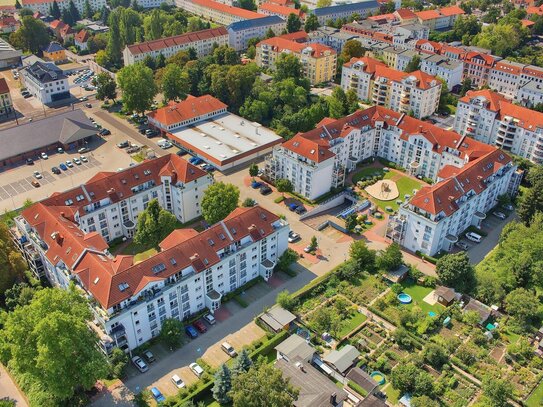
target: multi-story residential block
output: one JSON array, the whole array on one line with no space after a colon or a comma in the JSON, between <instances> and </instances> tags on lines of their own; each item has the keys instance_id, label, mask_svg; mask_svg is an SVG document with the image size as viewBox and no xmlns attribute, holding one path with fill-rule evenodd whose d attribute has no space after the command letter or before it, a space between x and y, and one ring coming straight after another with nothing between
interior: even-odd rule
<instances>
[{"instance_id":1,"label":"multi-story residential block","mask_svg":"<svg viewBox=\"0 0 543 407\"><path fill-rule=\"evenodd\" d=\"M201 232L190 229L177 229L160 243L160 252L141 262L135 262L133 256L112 256L103 237L96 232L87 232L81 222L80 216L85 214L92 200L84 188L90 185L102 186L92 191L106 199L112 193L104 191L108 186L108 175L95 177L78 191L60 194L61 199L82 196L81 200L68 206L58 200L40 202L25 210L16 220L15 239L35 272L46 276L53 285L65 288L73 281L91 301L91 308L95 317L94 327L100 334L100 342L105 353L109 354L115 346L128 351L157 336L165 319L172 318L183 320L207 307L212 313L220 307L222 296L259 276L267 280L271 277L276 261L287 248L288 224L276 215L260 207L236 209L222 221ZM154 179L160 203L165 206L169 201L161 198L209 176L174 154L146 162L112 176L134 184L135 176L139 176L141 181ZM116 185L128 195L110 204L118 208L117 215L120 221L121 203L137 199L143 205L142 196L153 198L148 189L133 191L116 180ZM197 184L202 190L189 192L193 207L197 199L195 194L202 195L205 185ZM137 212L144 208L138 205ZM173 198L173 206L178 205Z\"/></svg>"},{"instance_id":2,"label":"multi-story residential block","mask_svg":"<svg viewBox=\"0 0 543 407\"><path fill-rule=\"evenodd\" d=\"M342 88L346 91L350 89L355 90L360 100L371 100L374 104L387 107L403 113L412 112L414 116L420 118L430 116L437 110L442 84L438 79L420 71L408 73L389 68L386 64L369 57L353 58L343 66L341 84Z\"/></svg>"},{"instance_id":3,"label":"multi-story residential block","mask_svg":"<svg viewBox=\"0 0 543 407\"><path fill-rule=\"evenodd\" d=\"M27 90L41 102L47 104L69 98L71 97L69 89L69 85L67 76L63 74L61 70L52 63L35 62L35 63L20 70L23 83Z\"/></svg>"},{"instance_id":4,"label":"multi-story residential block","mask_svg":"<svg viewBox=\"0 0 543 407\"><path fill-rule=\"evenodd\" d=\"M430 75L437 76L445 81L449 90L451 90L456 86L461 85L463 72L463 62L451 59L442 55L433 54L435 55L421 55L421 63L420 70Z\"/></svg>"},{"instance_id":5,"label":"multi-story residential block","mask_svg":"<svg viewBox=\"0 0 543 407\"><path fill-rule=\"evenodd\" d=\"M0 114L6 115L10 114L13 110L13 104L12 99L10 95L10 90L5 78L0 78Z\"/></svg>"},{"instance_id":6,"label":"multi-story residential block","mask_svg":"<svg viewBox=\"0 0 543 407\"><path fill-rule=\"evenodd\" d=\"M142 61L148 56L155 58L161 54L167 58L171 57L181 51L187 51L192 47L199 57L205 56L212 53L215 45L228 45L229 37L226 27L218 27L179 35L135 44L124 47L123 54L124 65L130 65Z\"/></svg>"},{"instance_id":7,"label":"multi-story residential block","mask_svg":"<svg viewBox=\"0 0 543 407\"><path fill-rule=\"evenodd\" d=\"M267 17L258 18L236 22L229 25L227 29L229 40L229 46L233 48L237 51L243 51L247 49L249 40L253 38L264 38L269 30L270 28L276 35L280 35L286 28L286 21L278 16L265 16Z\"/></svg>"},{"instance_id":8,"label":"multi-story residential block","mask_svg":"<svg viewBox=\"0 0 543 407\"><path fill-rule=\"evenodd\" d=\"M512 100L516 97L517 94L522 81L521 75L523 68L527 65L505 60L502 60L495 63L490 72L487 84L491 89L495 90L506 97ZM523 82L527 82L527 79Z\"/></svg>"},{"instance_id":9,"label":"multi-story residential block","mask_svg":"<svg viewBox=\"0 0 543 407\"><path fill-rule=\"evenodd\" d=\"M492 56L481 52L472 51L467 53L464 59L464 70L463 79L470 78L473 87L481 87L487 84L492 69L498 58Z\"/></svg>"},{"instance_id":10,"label":"multi-story residential block","mask_svg":"<svg viewBox=\"0 0 543 407\"><path fill-rule=\"evenodd\" d=\"M138 0L138 5L144 8L158 8L163 3L165 3L171 6L173 6L175 1L171 0L165 0L167 1L159 0Z\"/></svg>"},{"instance_id":11,"label":"multi-story residential block","mask_svg":"<svg viewBox=\"0 0 543 407\"><path fill-rule=\"evenodd\" d=\"M297 57L302 63L304 76L309 79L310 83L314 84L331 81L334 77L336 73L336 62L337 54L334 49L318 43L301 43L281 37L275 37L259 42L256 47L256 62L259 67L274 69L277 58L283 53L290 53Z\"/></svg>"},{"instance_id":12,"label":"multi-story residential block","mask_svg":"<svg viewBox=\"0 0 543 407\"><path fill-rule=\"evenodd\" d=\"M45 16L49 16L50 14L51 7L53 4L54 0L21 0L22 7L30 9L35 12L38 12ZM106 4L106 0L89 0L89 3L93 11L94 10L101 10ZM80 14L83 14L86 0L72 0L78 10ZM69 9L70 0L57 0L57 3L60 9L61 10L65 9Z\"/></svg>"},{"instance_id":13,"label":"multi-story residential block","mask_svg":"<svg viewBox=\"0 0 543 407\"><path fill-rule=\"evenodd\" d=\"M523 106L534 107L539 104L543 103L543 86L541 83L534 81L529 81L520 86L515 97L514 101L523 105Z\"/></svg>"},{"instance_id":14,"label":"multi-story residential block","mask_svg":"<svg viewBox=\"0 0 543 407\"><path fill-rule=\"evenodd\" d=\"M215 22L215 23L227 26L235 22L264 17L264 15L262 14L210 0L175 0L176 6L185 10L193 14Z\"/></svg>"},{"instance_id":15,"label":"multi-story residential block","mask_svg":"<svg viewBox=\"0 0 543 407\"><path fill-rule=\"evenodd\" d=\"M258 8L258 13L270 16L278 16L286 20L287 20L290 14L296 15L302 22L305 18L305 14L302 10L280 5L272 2L263 2Z\"/></svg>"},{"instance_id":16,"label":"multi-story residential block","mask_svg":"<svg viewBox=\"0 0 543 407\"><path fill-rule=\"evenodd\" d=\"M335 21L339 19L346 19L350 21L351 17L356 14L360 20L364 19L370 15L375 14L380 8L379 3L375 0L365 0L355 3L339 4L326 7L317 8L310 11L312 13L316 15L320 25L326 25L330 21Z\"/></svg>"},{"instance_id":17,"label":"multi-story residential block","mask_svg":"<svg viewBox=\"0 0 543 407\"><path fill-rule=\"evenodd\" d=\"M308 33L308 42L316 42L330 47L334 49L338 54L342 51L343 47L347 41L360 38L356 34L343 31L334 27L323 26L318 28L314 31Z\"/></svg>"},{"instance_id":18,"label":"multi-story residential block","mask_svg":"<svg viewBox=\"0 0 543 407\"><path fill-rule=\"evenodd\" d=\"M453 129L463 135L467 135L485 143L494 145L501 149L523 157L537 164L543 164L543 113L537 112L524 107L515 105L507 100L502 96L489 90L471 91L459 101Z\"/></svg>"},{"instance_id":19,"label":"multi-story residential block","mask_svg":"<svg viewBox=\"0 0 543 407\"><path fill-rule=\"evenodd\" d=\"M456 20L459 16L465 14L464 10L459 7L455 5L448 7L444 7L440 9L426 10L415 13L420 23L426 26L431 30L438 30L445 29L453 27Z\"/></svg>"}]
</instances>

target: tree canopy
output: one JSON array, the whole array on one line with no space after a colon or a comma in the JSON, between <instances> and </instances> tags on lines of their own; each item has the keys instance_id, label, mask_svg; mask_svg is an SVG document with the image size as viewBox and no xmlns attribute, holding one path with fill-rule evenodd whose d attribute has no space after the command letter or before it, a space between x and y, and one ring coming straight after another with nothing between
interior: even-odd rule
<instances>
[{"instance_id":1,"label":"tree canopy","mask_svg":"<svg viewBox=\"0 0 543 407\"><path fill-rule=\"evenodd\" d=\"M385 250L381 252L377 258L377 264L378 268L388 271L394 270L400 267L403 263L403 256L401 252L400 247L397 243L391 243Z\"/></svg>"},{"instance_id":2,"label":"tree canopy","mask_svg":"<svg viewBox=\"0 0 543 407\"><path fill-rule=\"evenodd\" d=\"M47 45L50 41L46 26L41 20L32 18L34 16L24 16L22 18L21 25L18 30L10 34L10 43L16 47L30 52L34 54L38 54L43 46Z\"/></svg>"},{"instance_id":3,"label":"tree canopy","mask_svg":"<svg viewBox=\"0 0 543 407\"><path fill-rule=\"evenodd\" d=\"M94 85L97 87L96 92L97 90L96 98L100 100L115 100L117 96L116 87L116 83L112 76L105 72L97 74L93 81Z\"/></svg>"},{"instance_id":4,"label":"tree canopy","mask_svg":"<svg viewBox=\"0 0 543 407\"><path fill-rule=\"evenodd\" d=\"M473 289L474 283L474 268L470 263L469 258L465 252L458 252L460 253L446 255L439 259L436 265L436 272L439 278L444 285L455 289L463 293L468 293Z\"/></svg>"},{"instance_id":5,"label":"tree canopy","mask_svg":"<svg viewBox=\"0 0 543 407\"><path fill-rule=\"evenodd\" d=\"M158 90L154 80L152 70L140 63L126 66L119 71L117 75L117 81L123 93L123 105L125 110L130 112L134 111L141 114L149 109Z\"/></svg>"},{"instance_id":6,"label":"tree canopy","mask_svg":"<svg viewBox=\"0 0 543 407\"><path fill-rule=\"evenodd\" d=\"M4 296L7 290L11 288L17 280L23 276L25 270L27 270L27 266L25 261L18 250L15 246L11 238L8 226L4 223L0 221L0 297Z\"/></svg>"},{"instance_id":7,"label":"tree canopy","mask_svg":"<svg viewBox=\"0 0 543 407\"><path fill-rule=\"evenodd\" d=\"M153 199L149 203L146 209L139 214L137 224L136 232L134 237L134 241L139 244L148 246L157 247L159 243L175 229L177 222L175 216L166 210L160 207L157 199Z\"/></svg>"},{"instance_id":8,"label":"tree canopy","mask_svg":"<svg viewBox=\"0 0 543 407\"><path fill-rule=\"evenodd\" d=\"M207 223L211 225L217 223L225 218L237 207L240 193L238 187L232 184L226 184L222 182L218 182L209 186L204 193L202 201L202 214Z\"/></svg>"},{"instance_id":9,"label":"tree canopy","mask_svg":"<svg viewBox=\"0 0 543 407\"><path fill-rule=\"evenodd\" d=\"M165 68L161 80L160 87L164 96L164 101L175 100L182 100L186 98L189 90L188 74L182 70L182 68L176 64L168 64Z\"/></svg>"}]
</instances>

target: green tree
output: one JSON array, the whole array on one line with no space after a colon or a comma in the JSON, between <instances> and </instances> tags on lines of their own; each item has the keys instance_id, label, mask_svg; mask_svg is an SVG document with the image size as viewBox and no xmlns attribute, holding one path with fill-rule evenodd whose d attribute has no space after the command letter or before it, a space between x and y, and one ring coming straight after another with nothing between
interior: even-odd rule
<instances>
[{"instance_id":1,"label":"green tree","mask_svg":"<svg viewBox=\"0 0 543 407\"><path fill-rule=\"evenodd\" d=\"M255 177L259 174L258 173L259 169L257 164L253 163L252 163L249 168L249 175L254 178Z\"/></svg>"},{"instance_id":2,"label":"green tree","mask_svg":"<svg viewBox=\"0 0 543 407\"><path fill-rule=\"evenodd\" d=\"M51 6L51 16L55 18L56 19L60 19L61 15L61 11L56 0L54 0Z\"/></svg>"},{"instance_id":3,"label":"green tree","mask_svg":"<svg viewBox=\"0 0 543 407\"><path fill-rule=\"evenodd\" d=\"M180 67L183 68L190 60L189 53L186 51L182 50L167 59L166 62L167 65L172 64L176 64Z\"/></svg>"},{"instance_id":4,"label":"green tree","mask_svg":"<svg viewBox=\"0 0 543 407\"><path fill-rule=\"evenodd\" d=\"M158 247L158 244L175 229L177 221L174 215L160 207L157 199L153 199L149 203L146 209L139 214L137 226L134 240L137 244L154 247Z\"/></svg>"},{"instance_id":5,"label":"green tree","mask_svg":"<svg viewBox=\"0 0 543 407\"><path fill-rule=\"evenodd\" d=\"M21 24L18 30L10 34L9 42L16 47L30 52L34 54L38 54L43 46L47 45L50 41L49 35L46 27L42 21L38 19L35 19L31 16L24 16L22 19Z\"/></svg>"},{"instance_id":6,"label":"green tree","mask_svg":"<svg viewBox=\"0 0 543 407\"><path fill-rule=\"evenodd\" d=\"M462 321L468 325L469 326L475 326L480 322L481 318L479 314L475 311L465 311L462 317Z\"/></svg>"},{"instance_id":7,"label":"green tree","mask_svg":"<svg viewBox=\"0 0 543 407\"><path fill-rule=\"evenodd\" d=\"M347 62L351 60L351 58L358 58L364 56L366 50L362 46L361 42L357 40L349 40L346 41L342 50L341 57L343 61Z\"/></svg>"},{"instance_id":8,"label":"green tree","mask_svg":"<svg viewBox=\"0 0 543 407\"><path fill-rule=\"evenodd\" d=\"M161 16L161 11L158 9L154 9L150 15L150 19L149 30L146 34L146 40L152 40L159 39L162 37L163 23Z\"/></svg>"},{"instance_id":9,"label":"green tree","mask_svg":"<svg viewBox=\"0 0 543 407\"><path fill-rule=\"evenodd\" d=\"M272 28L270 26L267 31L265 37L267 39L275 37L276 35Z\"/></svg>"},{"instance_id":10,"label":"green tree","mask_svg":"<svg viewBox=\"0 0 543 407\"><path fill-rule=\"evenodd\" d=\"M90 4L89 0L85 0L83 11L83 17L88 19L92 19L94 13Z\"/></svg>"},{"instance_id":11,"label":"green tree","mask_svg":"<svg viewBox=\"0 0 543 407\"><path fill-rule=\"evenodd\" d=\"M15 4L15 8L18 10L22 9L22 6L20 2L18 1L20 0L16 0Z\"/></svg>"},{"instance_id":12,"label":"green tree","mask_svg":"<svg viewBox=\"0 0 543 407\"><path fill-rule=\"evenodd\" d=\"M421 59L419 55L414 55L413 57L407 65L405 69L405 72L409 72L408 73L416 71L420 69L421 61Z\"/></svg>"},{"instance_id":13,"label":"green tree","mask_svg":"<svg viewBox=\"0 0 543 407\"><path fill-rule=\"evenodd\" d=\"M317 16L312 13L307 16L305 21L304 30L308 33L312 31L315 31L320 25L318 21Z\"/></svg>"},{"instance_id":14,"label":"green tree","mask_svg":"<svg viewBox=\"0 0 543 407\"><path fill-rule=\"evenodd\" d=\"M153 75L153 71L140 63L137 63L132 65L126 66L119 71L117 75L117 81L119 86L123 93L123 106L126 111L135 111L138 113L143 114L151 105L157 92L157 87L154 81Z\"/></svg>"},{"instance_id":15,"label":"green tree","mask_svg":"<svg viewBox=\"0 0 543 407\"><path fill-rule=\"evenodd\" d=\"M312 252L316 250L318 246L318 242L316 236L313 235L311 238L309 246Z\"/></svg>"},{"instance_id":16,"label":"green tree","mask_svg":"<svg viewBox=\"0 0 543 407\"><path fill-rule=\"evenodd\" d=\"M34 297L28 305L18 307L6 316L3 329L0 333L0 342L10 358L10 368L20 375L24 375L26 383L33 383L43 396L55 400L54 405L62 405L64 401L73 396L77 390L89 390L98 379L106 377L108 369L106 359L96 346L97 338L95 333L86 325L91 318L91 313L83 297L74 289L67 290L47 288L36 292Z\"/></svg>"},{"instance_id":17,"label":"green tree","mask_svg":"<svg viewBox=\"0 0 543 407\"><path fill-rule=\"evenodd\" d=\"M317 0L316 6L318 7L316 8L321 8L331 6L332 2L332 0Z\"/></svg>"},{"instance_id":18,"label":"green tree","mask_svg":"<svg viewBox=\"0 0 543 407\"><path fill-rule=\"evenodd\" d=\"M540 314L540 304L538 299L534 293L523 288L518 288L508 293L505 299L505 308L508 314L513 317L516 324L517 325L522 328L527 328L532 320L536 319Z\"/></svg>"},{"instance_id":19,"label":"green tree","mask_svg":"<svg viewBox=\"0 0 543 407\"><path fill-rule=\"evenodd\" d=\"M285 79L292 78L296 81L302 77L302 66L299 60L293 54L281 53L276 61L274 78L277 83Z\"/></svg>"},{"instance_id":20,"label":"green tree","mask_svg":"<svg viewBox=\"0 0 543 407\"><path fill-rule=\"evenodd\" d=\"M543 212L543 194L540 193L543 189L543 167L538 166L530 168L530 169L526 177L526 181L529 185L529 187L523 190L517 210L518 215L525 225L529 225L532 219L537 212Z\"/></svg>"},{"instance_id":21,"label":"green tree","mask_svg":"<svg viewBox=\"0 0 543 407\"><path fill-rule=\"evenodd\" d=\"M237 0L238 3L240 8L241 8L252 11L256 11L257 8L255 4L254 0Z\"/></svg>"},{"instance_id":22,"label":"green tree","mask_svg":"<svg viewBox=\"0 0 543 407\"><path fill-rule=\"evenodd\" d=\"M232 378L240 374L248 372L251 367L253 363L246 348L243 348L236 358L235 358L231 368L231 372Z\"/></svg>"},{"instance_id":23,"label":"green tree","mask_svg":"<svg viewBox=\"0 0 543 407\"><path fill-rule=\"evenodd\" d=\"M115 100L117 96L116 87L116 83L112 76L105 72L101 72L93 79L93 83L96 87L96 98L99 100Z\"/></svg>"},{"instance_id":24,"label":"green tree","mask_svg":"<svg viewBox=\"0 0 543 407\"><path fill-rule=\"evenodd\" d=\"M465 78L462 82L460 92L459 91L461 97L465 96L468 91L471 90L472 86L472 82L470 78Z\"/></svg>"},{"instance_id":25,"label":"green tree","mask_svg":"<svg viewBox=\"0 0 543 407\"><path fill-rule=\"evenodd\" d=\"M283 194L286 193L291 193L293 190L293 186L290 180L286 179L283 178L276 181L276 187L278 191L279 192Z\"/></svg>"},{"instance_id":26,"label":"green tree","mask_svg":"<svg viewBox=\"0 0 543 407\"><path fill-rule=\"evenodd\" d=\"M296 299L292 296L290 295L289 291L285 289L278 293L277 297L276 298L276 303L280 305L283 308L289 311L293 309L296 304Z\"/></svg>"},{"instance_id":27,"label":"green tree","mask_svg":"<svg viewBox=\"0 0 543 407\"><path fill-rule=\"evenodd\" d=\"M364 271L371 272L375 270L376 260L376 251L368 248L364 240L358 240L353 242L350 246L349 253L351 258L356 264L359 269Z\"/></svg>"},{"instance_id":28,"label":"green tree","mask_svg":"<svg viewBox=\"0 0 543 407\"><path fill-rule=\"evenodd\" d=\"M207 223L211 225L216 223L224 219L237 207L240 193L238 188L232 184L226 184L222 182L218 182L209 186L205 192L202 201L202 214Z\"/></svg>"},{"instance_id":29,"label":"green tree","mask_svg":"<svg viewBox=\"0 0 543 407\"><path fill-rule=\"evenodd\" d=\"M61 20L65 23L71 26L73 26L75 23L71 14L69 8L64 8L61 13Z\"/></svg>"},{"instance_id":30,"label":"green tree","mask_svg":"<svg viewBox=\"0 0 543 407\"><path fill-rule=\"evenodd\" d=\"M256 205L256 201L254 199L250 198L246 198L242 203L241 207L254 207Z\"/></svg>"},{"instance_id":31,"label":"green tree","mask_svg":"<svg viewBox=\"0 0 543 407\"><path fill-rule=\"evenodd\" d=\"M433 378L425 371L417 367L412 363L405 364L400 364L392 371L390 376L392 385L403 394L408 393L414 396L419 396L426 395L431 396L433 389Z\"/></svg>"},{"instance_id":32,"label":"green tree","mask_svg":"<svg viewBox=\"0 0 543 407\"><path fill-rule=\"evenodd\" d=\"M425 395L420 396L412 397L411 402L411 407L440 407L440 403L436 401Z\"/></svg>"},{"instance_id":33,"label":"green tree","mask_svg":"<svg viewBox=\"0 0 543 407\"><path fill-rule=\"evenodd\" d=\"M276 266L278 270L283 271L288 271L292 263L296 262L298 260L299 256L297 252L289 248L279 257L279 258Z\"/></svg>"},{"instance_id":34,"label":"green tree","mask_svg":"<svg viewBox=\"0 0 543 407\"><path fill-rule=\"evenodd\" d=\"M513 24L490 24L482 28L482 31L473 38L473 45L492 50L492 54L504 57L511 55L516 49L518 49L524 40L527 32L520 24L520 21L517 25Z\"/></svg>"},{"instance_id":35,"label":"green tree","mask_svg":"<svg viewBox=\"0 0 543 407\"><path fill-rule=\"evenodd\" d=\"M23 276L24 272L27 268L26 263L12 241L8 226L2 222L0 224L0 296L4 295L8 289L12 288L15 282Z\"/></svg>"},{"instance_id":36,"label":"green tree","mask_svg":"<svg viewBox=\"0 0 543 407\"><path fill-rule=\"evenodd\" d=\"M119 13L117 12L112 12L109 16L109 23L108 40L105 52L105 55L107 55L107 60L108 64L111 64L116 67L119 67L121 63L122 50L123 44L121 38L120 30Z\"/></svg>"},{"instance_id":37,"label":"green tree","mask_svg":"<svg viewBox=\"0 0 543 407\"><path fill-rule=\"evenodd\" d=\"M486 376L483 380L482 386L483 394L490 407L505 407L509 405L508 400L513 397L513 388L512 383L504 379L498 379Z\"/></svg>"},{"instance_id":38,"label":"green tree","mask_svg":"<svg viewBox=\"0 0 543 407\"><path fill-rule=\"evenodd\" d=\"M448 362L448 354L447 350L440 345L435 343L430 342L426 346L423 351L424 360L428 363L433 367L437 369L441 369L443 365Z\"/></svg>"},{"instance_id":39,"label":"green tree","mask_svg":"<svg viewBox=\"0 0 543 407\"><path fill-rule=\"evenodd\" d=\"M403 263L403 256L401 252L400 247L397 243L392 243L383 251L379 255L376 260L378 268L384 270L389 271L394 270L400 267Z\"/></svg>"},{"instance_id":40,"label":"green tree","mask_svg":"<svg viewBox=\"0 0 543 407\"><path fill-rule=\"evenodd\" d=\"M177 348L181 345L181 341L183 336L184 327L182 322L175 318L168 318L163 321L160 333L160 338L165 344L168 348L172 350Z\"/></svg>"},{"instance_id":41,"label":"green tree","mask_svg":"<svg viewBox=\"0 0 543 407\"><path fill-rule=\"evenodd\" d=\"M234 49L226 45L218 47L213 51L213 58L216 64L221 65L237 65L240 63L240 59L238 55Z\"/></svg>"},{"instance_id":42,"label":"green tree","mask_svg":"<svg viewBox=\"0 0 543 407\"><path fill-rule=\"evenodd\" d=\"M161 88L165 101L174 100L182 100L186 98L189 90L188 74L182 70L182 68L175 64L170 64L165 67L161 82Z\"/></svg>"},{"instance_id":43,"label":"green tree","mask_svg":"<svg viewBox=\"0 0 543 407\"><path fill-rule=\"evenodd\" d=\"M474 268L470 263L469 258L465 252L458 252L460 253L446 255L440 258L436 264L436 272L441 282L448 287L452 287L463 293L468 293L474 287Z\"/></svg>"},{"instance_id":44,"label":"green tree","mask_svg":"<svg viewBox=\"0 0 543 407\"><path fill-rule=\"evenodd\" d=\"M335 118L340 118L344 117L347 111L347 100L346 95L343 89L339 85L333 89L331 96L328 99L330 117Z\"/></svg>"},{"instance_id":45,"label":"green tree","mask_svg":"<svg viewBox=\"0 0 543 407\"><path fill-rule=\"evenodd\" d=\"M287 19L287 29L288 33L292 33L295 32L300 31L301 27L301 21L297 15L293 13L290 13Z\"/></svg>"},{"instance_id":46,"label":"green tree","mask_svg":"<svg viewBox=\"0 0 543 407\"><path fill-rule=\"evenodd\" d=\"M75 23L76 22L82 19L79 12L73 1L74 0L70 0L69 3L68 8L69 6L69 12L73 22Z\"/></svg>"},{"instance_id":47,"label":"green tree","mask_svg":"<svg viewBox=\"0 0 543 407\"><path fill-rule=\"evenodd\" d=\"M37 289L31 286L26 283L22 282L13 285L12 287L7 289L4 294L4 300L7 310L12 311L18 306L25 306L29 304L33 298L35 293Z\"/></svg>"},{"instance_id":48,"label":"green tree","mask_svg":"<svg viewBox=\"0 0 543 407\"><path fill-rule=\"evenodd\" d=\"M212 390L214 399L221 405L230 403L231 399L228 393L229 393L232 387L232 376L230 371L224 362L218 369L215 374L214 381L214 385Z\"/></svg>"},{"instance_id":49,"label":"green tree","mask_svg":"<svg viewBox=\"0 0 543 407\"><path fill-rule=\"evenodd\" d=\"M129 361L128 356L124 351L117 347L113 349L113 350L109 359L110 369L110 377L115 378L121 378L125 375L125 371Z\"/></svg>"},{"instance_id":50,"label":"green tree","mask_svg":"<svg viewBox=\"0 0 543 407\"><path fill-rule=\"evenodd\" d=\"M347 109L347 113L349 114L353 113L359 109L358 96L355 90L353 89L348 89L346 93L346 99L347 103L346 107Z\"/></svg>"}]
</instances>

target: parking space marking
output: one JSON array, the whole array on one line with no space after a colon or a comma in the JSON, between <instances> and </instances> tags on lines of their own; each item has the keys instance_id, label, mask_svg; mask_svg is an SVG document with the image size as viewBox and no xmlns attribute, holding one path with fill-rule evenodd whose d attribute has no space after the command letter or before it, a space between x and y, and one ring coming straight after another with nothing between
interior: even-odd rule
<instances>
[{"instance_id":1,"label":"parking space marking","mask_svg":"<svg viewBox=\"0 0 543 407\"><path fill-rule=\"evenodd\" d=\"M7 192L10 197L16 196L17 194L14 189L11 185L7 185L5 186L4 187L5 191Z\"/></svg>"},{"instance_id":2,"label":"parking space marking","mask_svg":"<svg viewBox=\"0 0 543 407\"><path fill-rule=\"evenodd\" d=\"M5 191L3 187L0 187L0 197L2 200L7 199L11 196Z\"/></svg>"}]
</instances>

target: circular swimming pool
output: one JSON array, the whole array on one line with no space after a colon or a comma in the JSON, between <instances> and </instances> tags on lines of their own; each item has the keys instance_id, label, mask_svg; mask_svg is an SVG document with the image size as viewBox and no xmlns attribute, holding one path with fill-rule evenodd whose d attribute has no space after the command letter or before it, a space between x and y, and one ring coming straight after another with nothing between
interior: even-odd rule
<instances>
[{"instance_id":1,"label":"circular swimming pool","mask_svg":"<svg viewBox=\"0 0 543 407\"><path fill-rule=\"evenodd\" d=\"M412 297L408 294L401 292L403 293L398 294L397 297L401 304L408 304L412 302Z\"/></svg>"},{"instance_id":2,"label":"circular swimming pool","mask_svg":"<svg viewBox=\"0 0 543 407\"><path fill-rule=\"evenodd\" d=\"M381 385L385 383L385 375L378 371L375 371L370 374L370 376L379 384L377 385Z\"/></svg>"}]
</instances>

